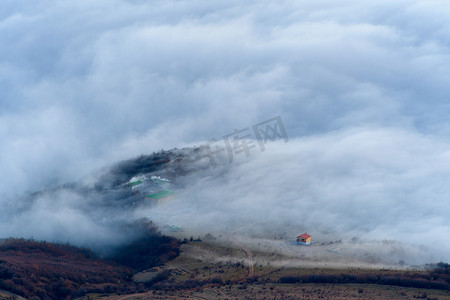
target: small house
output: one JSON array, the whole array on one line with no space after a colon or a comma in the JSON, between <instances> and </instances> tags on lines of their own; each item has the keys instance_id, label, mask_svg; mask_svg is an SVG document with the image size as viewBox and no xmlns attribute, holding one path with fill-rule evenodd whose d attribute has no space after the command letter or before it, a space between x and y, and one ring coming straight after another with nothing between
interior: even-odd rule
<instances>
[{"instance_id":1,"label":"small house","mask_svg":"<svg viewBox=\"0 0 450 300\"><path fill-rule=\"evenodd\" d=\"M297 243L303 245L310 245L311 241L311 236L306 233L304 233L298 236L297 237Z\"/></svg>"},{"instance_id":2,"label":"small house","mask_svg":"<svg viewBox=\"0 0 450 300\"><path fill-rule=\"evenodd\" d=\"M160 186L165 185L170 183L170 180L169 180L165 178L163 178L159 176L152 176L151 179L153 182L155 184Z\"/></svg>"}]
</instances>

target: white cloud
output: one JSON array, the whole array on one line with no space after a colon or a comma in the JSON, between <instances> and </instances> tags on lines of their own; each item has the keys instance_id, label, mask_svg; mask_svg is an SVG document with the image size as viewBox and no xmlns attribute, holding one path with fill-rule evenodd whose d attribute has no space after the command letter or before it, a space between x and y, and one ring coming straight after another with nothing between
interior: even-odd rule
<instances>
[{"instance_id":1,"label":"white cloud","mask_svg":"<svg viewBox=\"0 0 450 300\"><path fill-rule=\"evenodd\" d=\"M49 185L76 180L107 164L139 154L209 140L278 115L282 116L290 138L297 140L275 150L269 161L269 168L285 167L278 170L281 181L278 185L291 198L273 211L295 220L295 213L284 206L301 196L304 200L300 207L314 209L311 225L344 230L357 225L377 240L388 228L395 228L393 239L406 240L411 228L421 228L435 241L448 232L445 181L449 175L447 151L450 131L447 98L450 90L448 22L450 12L443 1L380 1L369 3L354 1L246 1L116 1L31 2L5 1L0 12L0 173L0 194L3 204L26 191L39 190ZM243 205L253 206L255 198L244 196ZM323 212L316 204L334 199ZM301 178L299 190L290 188L295 183L289 178ZM259 196L247 184L241 188L247 193ZM297 163L298 170L284 160L287 156ZM272 198L279 194L280 189L266 190ZM364 222L368 219L381 224L377 227ZM349 211L347 206L358 207L359 213ZM234 173L249 171L236 166ZM258 173L267 174L268 170L258 168ZM313 220L326 220L322 225ZM355 199L363 199L360 207Z\"/></svg>"},{"instance_id":2,"label":"white cloud","mask_svg":"<svg viewBox=\"0 0 450 300\"><path fill-rule=\"evenodd\" d=\"M401 242L411 252L428 249L419 256L412 258L406 253L402 258L410 263L422 263L439 260L448 260L450 245L444 237L450 235L450 229L445 217L450 211L447 196L450 191L446 184L450 176L448 172L449 144L426 136L390 129L357 128L314 137L293 139L287 144L281 143L268 145L266 151L246 160L243 153L239 162L235 162L227 174L193 175L176 200L166 201L157 214L165 216L161 222L180 224L190 229L205 233L209 231L222 233L231 232L244 228L241 233L251 235L255 233L261 237L268 232L289 232L292 238L300 231L307 231L320 241L344 239L348 241L355 235L365 242L391 240Z\"/></svg>"}]
</instances>

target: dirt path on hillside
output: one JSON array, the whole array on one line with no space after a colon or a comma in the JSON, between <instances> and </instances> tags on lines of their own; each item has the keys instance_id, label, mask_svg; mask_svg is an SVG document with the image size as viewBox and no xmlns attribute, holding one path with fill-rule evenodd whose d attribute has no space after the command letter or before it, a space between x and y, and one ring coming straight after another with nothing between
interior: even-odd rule
<instances>
[{"instance_id":1,"label":"dirt path on hillside","mask_svg":"<svg viewBox=\"0 0 450 300\"><path fill-rule=\"evenodd\" d=\"M127 295L113 296L102 298L100 299L109 300L126 300L147 299L151 299L155 298L160 299L172 299L176 300L181 299L191 299L208 300L208 298L190 293L189 294L185 296L175 295L160 295L156 294L153 292L148 292L146 293L129 294Z\"/></svg>"},{"instance_id":2,"label":"dirt path on hillside","mask_svg":"<svg viewBox=\"0 0 450 300\"><path fill-rule=\"evenodd\" d=\"M249 271L246 277L246 278L250 278L254 276L254 271L253 256L250 250L238 242L230 235L228 236L231 242L239 248L246 254L248 262Z\"/></svg>"},{"instance_id":3,"label":"dirt path on hillside","mask_svg":"<svg viewBox=\"0 0 450 300\"><path fill-rule=\"evenodd\" d=\"M3 299L13 299L22 300L26 300L26 299L20 296L7 291L1 290L0 291L0 300Z\"/></svg>"}]
</instances>

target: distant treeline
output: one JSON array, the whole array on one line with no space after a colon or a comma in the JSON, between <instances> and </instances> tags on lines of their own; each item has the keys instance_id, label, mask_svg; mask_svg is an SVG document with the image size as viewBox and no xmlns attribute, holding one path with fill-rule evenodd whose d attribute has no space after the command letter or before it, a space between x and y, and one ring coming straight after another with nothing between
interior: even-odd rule
<instances>
[{"instance_id":1,"label":"distant treeline","mask_svg":"<svg viewBox=\"0 0 450 300\"><path fill-rule=\"evenodd\" d=\"M141 271L156 266L161 265L170 260L176 257L180 254L180 241L172 237L161 235L153 225L151 222L141 222L135 230L141 230L142 234L140 238L128 244L121 246L116 249L115 254L110 259L119 264L130 268L136 271Z\"/></svg>"},{"instance_id":2,"label":"distant treeline","mask_svg":"<svg viewBox=\"0 0 450 300\"><path fill-rule=\"evenodd\" d=\"M352 283L361 284L369 284L386 285L406 287L445 290L450 290L450 265L445 263L439 263L433 270L425 272L414 272L408 271L402 272L398 272L394 275L370 274L321 274L303 275L285 276L280 278L280 283L320 283L343 284L348 284Z\"/></svg>"}]
</instances>

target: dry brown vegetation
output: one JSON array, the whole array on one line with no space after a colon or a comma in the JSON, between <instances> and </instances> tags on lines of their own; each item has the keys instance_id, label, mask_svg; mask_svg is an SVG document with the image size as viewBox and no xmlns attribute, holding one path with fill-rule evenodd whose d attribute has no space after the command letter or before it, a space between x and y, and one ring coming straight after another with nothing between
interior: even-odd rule
<instances>
[{"instance_id":1,"label":"dry brown vegetation","mask_svg":"<svg viewBox=\"0 0 450 300\"><path fill-rule=\"evenodd\" d=\"M8 239L2 241L0 245L0 288L28 298L35 297L41 299L60 299L70 296L81 296L86 293L97 292L111 292L116 291L129 292L134 290L128 285L130 269L97 259L92 252L66 245L57 245L45 242L37 242L32 240L16 239Z\"/></svg>"},{"instance_id":2,"label":"dry brown vegetation","mask_svg":"<svg viewBox=\"0 0 450 300\"><path fill-rule=\"evenodd\" d=\"M0 288L24 297L40 299L69 299L79 297L89 293L109 294L114 293L131 293L147 291L145 285L136 283L131 280L133 274L140 270L164 263L179 254L179 242L173 238L160 235L151 224L144 224L146 231L139 239L118 248L113 256L102 260L89 250L66 245L48 243L22 239L6 239L0 241ZM165 278L156 278L160 280Z\"/></svg>"},{"instance_id":3,"label":"dry brown vegetation","mask_svg":"<svg viewBox=\"0 0 450 300\"><path fill-rule=\"evenodd\" d=\"M179 243L171 238L148 236L144 237L133 244L121 248L119 254L115 258L127 259L121 262L130 266L136 265L140 258L145 261L148 257L152 263L166 262L165 267L155 269L159 270L156 276L148 276L148 282L133 282L130 276L143 266L132 268L119 265L111 261L100 260L90 251L65 245L60 245L19 239L2 241L0 248L0 289L11 291L29 298L52 299L70 299L78 297L85 299L101 298L114 300L125 299L374 299L450 299L450 265L442 263L432 266L427 270L404 270L352 268L344 269L322 268L278 267L274 264L253 264L253 276L249 277L248 253L238 248L233 247L233 243L223 244L212 242L193 241L182 245L182 254L170 261L165 261L178 255ZM256 258L256 262L266 261L269 257L275 260L280 258L269 253L254 252L252 256ZM141 250L158 241L162 242L150 252ZM153 255L163 254L158 257Z\"/></svg>"},{"instance_id":4,"label":"dry brown vegetation","mask_svg":"<svg viewBox=\"0 0 450 300\"><path fill-rule=\"evenodd\" d=\"M242 250L231 247L232 243L225 245L220 245L212 243L194 242L182 246L182 254L167 264L167 271L161 281L148 283L152 291L139 295L130 295L112 299L269 299L450 299L449 288L450 265L440 264L430 267L429 271L407 270L375 269L350 268L346 269L337 269L286 267L277 267L273 265L254 265L254 277L247 278L248 273L247 256ZM263 253L252 254L258 259Z\"/></svg>"}]
</instances>

